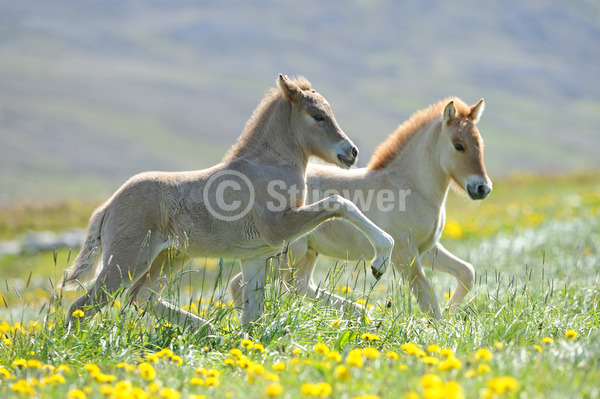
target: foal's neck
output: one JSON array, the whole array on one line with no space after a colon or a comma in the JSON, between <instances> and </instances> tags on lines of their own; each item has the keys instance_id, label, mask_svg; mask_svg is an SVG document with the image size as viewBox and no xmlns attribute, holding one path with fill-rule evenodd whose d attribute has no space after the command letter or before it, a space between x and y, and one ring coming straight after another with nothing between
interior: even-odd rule
<instances>
[{"instance_id":1,"label":"foal's neck","mask_svg":"<svg viewBox=\"0 0 600 399\"><path fill-rule=\"evenodd\" d=\"M304 176L306 172L309 156L294 131L289 120L291 111L281 107L286 106L282 99L272 105L275 109L270 109L268 115L254 117L258 120L253 125L253 131L244 133L248 136L237 142L238 150L232 153L230 158L226 157L225 161L243 158L259 164L279 166L279 167L295 169Z\"/></svg>"},{"instance_id":2,"label":"foal's neck","mask_svg":"<svg viewBox=\"0 0 600 399\"><path fill-rule=\"evenodd\" d=\"M388 167L393 168L410 180L412 188L419 192L420 195L433 206L440 207L444 204L449 187L450 181L450 177L441 169L440 158L441 153L439 144L441 131L441 120L436 120L423 128L423 131L417 132L398 152Z\"/></svg>"}]
</instances>

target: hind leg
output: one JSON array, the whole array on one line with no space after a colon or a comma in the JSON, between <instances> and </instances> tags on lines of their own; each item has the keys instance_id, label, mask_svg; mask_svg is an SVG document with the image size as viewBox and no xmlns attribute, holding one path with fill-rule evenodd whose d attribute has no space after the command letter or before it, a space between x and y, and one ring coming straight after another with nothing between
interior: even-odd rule
<instances>
[{"instance_id":1,"label":"hind leg","mask_svg":"<svg viewBox=\"0 0 600 399\"><path fill-rule=\"evenodd\" d=\"M154 234L150 237L141 235L136 239L116 239L104 244L103 253L103 268L95 282L85 294L71 305L68 315L67 323L71 324L75 318L72 314L77 310L82 310L86 318L91 317L108 303L107 302L119 292L128 288L148 271L153 260L165 245L165 239L159 234ZM139 243L131 246L132 242Z\"/></svg>"},{"instance_id":2,"label":"hind leg","mask_svg":"<svg viewBox=\"0 0 600 399\"><path fill-rule=\"evenodd\" d=\"M245 260L241 262L242 276L242 282L240 286L242 287L242 313L240 319L241 326L247 327L252 322L256 321L264 312L264 291L267 279L267 275L271 267L277 267L278 259L273 259L273 266L271 261L272 256L261 256L257 258L249 260Z\"/></svg>"},{"instance_id":3,"label":"hind leg","mask_svg":"<svg viewBox=\"0 0 600 399\"><path fill-rule=\"evenodd\" d=\"M235 310L242 311L244 303L243 295L244 288L242 271L236 275L230 280L229 286L234 304Z\"/></svg>"},{"instance_id":4,"label":"hind leg","mask_svg":"<svg viewBox=\"0 0 600 399\"><path fill-rule=\"evenodd\" d=\"M177 258L171 260L167 251L162 251L153 262L150 270L135 283L130 290L129 295L132 300L138 298L138 304L144 308L151 308L157 316L166 319L170 323L183 326L190 325L196 328L209 327L210 333L214 333L214 327L207 321L168 302L159 295L161 277L166 273L172 270L179 265L175 265Z\"/></svg>"},{"instance_id":5,"label":"hind leg","mask_svg":"<svg viewBox=\"0 0 600 399\"><path fill-rule=\"evenodd\" d=\"M284 281L299 295L303 295L309 298L320 301L327 305L337 309L342 310L349 307L356 315L363 315L365 311L364 307L349 300L336 295L318 287L314 282L313 277L313 272L317 262L318 254L313 250L309 248L301 259L295 264L293 276L290 272L284 277Z\"/></svg>"}]
</instances>

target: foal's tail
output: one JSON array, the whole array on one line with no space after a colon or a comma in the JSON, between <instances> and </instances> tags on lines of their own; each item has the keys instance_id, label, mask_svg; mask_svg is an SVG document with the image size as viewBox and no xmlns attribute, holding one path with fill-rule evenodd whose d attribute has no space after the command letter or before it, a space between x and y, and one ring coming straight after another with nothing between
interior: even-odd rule
<instances>
[{"instance_id":1,"label":"foal's tail","mask_svg":"<svg viewBox=\"0 0 600 399\"><path fill-rule=\"evenodd\" d=\"M84 244L74 263L66 270L64 275L57 285L59 289L74 290L83 283L94 279L98 274L100 270L100 264L99 259L102 252L101 237L101 229L105 215L107 206L103 205L94 212L90 219Z\"/></svg>"}]
</instances>

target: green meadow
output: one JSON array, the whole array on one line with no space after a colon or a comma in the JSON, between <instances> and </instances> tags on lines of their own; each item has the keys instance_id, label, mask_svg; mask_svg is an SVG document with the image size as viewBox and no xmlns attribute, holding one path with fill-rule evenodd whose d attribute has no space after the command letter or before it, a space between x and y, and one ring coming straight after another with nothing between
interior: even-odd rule
<instances>
[{"instance_id":1,"label":"green meadow","mask_svg":"<svg viewBox=\"0 0 600 399\"><path fill-rule=\"evenodd\" d=\"M483 201L475 203L453 192L448 196L448 220L441 242L456 255L472 263L477 271L476 285L456 313L434 322L419 311L405 281L391 269L376 282L365 263L321 258L318 273L321 286L363 304L369 311L360 318L286 292L272 275L266 292L266 314L249 330L241 330L226 282L240 270L231 260L196 259L180 273L169 276L162 296L214 322L219 337L208 337L205 332L169 324L123 296L114 298L108 307L89 321L66 328L64 323L69 303L82 293L56 292L53 287L77 253L78 248L0 257L0 397L83 398L575 398L600 398L600 173L590 171L565 175L516 175L494 181L494 191ZM0 241L8 240L32 230L62 231L74 227L84 227L93 208L100 203L71 201L42 204L25 204L0 207ZM438 299L444 304L456 283L448 276L428 269Z\"/></svg>"}]
</instances>

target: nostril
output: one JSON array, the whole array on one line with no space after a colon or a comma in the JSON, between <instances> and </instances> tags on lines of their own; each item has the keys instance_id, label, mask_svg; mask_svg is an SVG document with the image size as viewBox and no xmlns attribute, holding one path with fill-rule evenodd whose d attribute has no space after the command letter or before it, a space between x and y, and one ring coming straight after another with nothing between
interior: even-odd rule
<instances>
[{"instance_id":1,"label":"nostril","mask_svg":"<svg viewBox=\"0 0 600 399\"><path fill-rule=\"evenodd\" d=\"M477 193L480 195L484 195L485 193L485 186L481 184L477 186Z\"/></svg>"},{"instance_id":2,"label":"nostril","mask_svg":"<svg viewBox=\"0 0 600 399\"><path fill-rule=\"evenodd\" d=\"M354 158L355 156L355 159L358 155L358 149L356 147L352 147L352 150L351 151Z\"/></svg>"}]
</instances>

